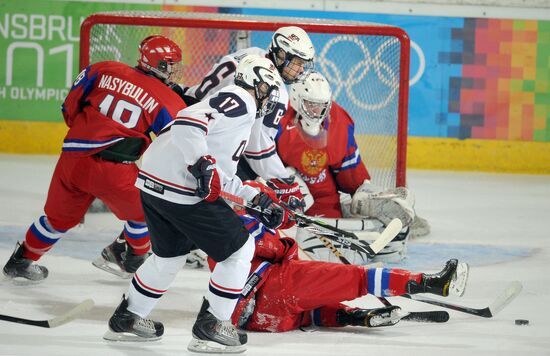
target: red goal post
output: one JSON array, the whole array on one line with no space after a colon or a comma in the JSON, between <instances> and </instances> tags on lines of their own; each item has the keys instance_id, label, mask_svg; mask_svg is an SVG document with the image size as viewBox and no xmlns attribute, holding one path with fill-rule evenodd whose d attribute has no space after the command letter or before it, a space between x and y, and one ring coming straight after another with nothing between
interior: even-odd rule
<instances>
[{"instance_id":1,"label":"red goal post","mask_svg":"<svg viewBox=\"0 0 550 356\"><path fill-rule=\"evenodd\" d=\"M333 90L333 99L346 109L355 122L355 134L361 156L367 167L374 183L384 187L406 186L406 160L410 46L409 38L405 31L397 27L353 21L239 15L231 14L147 11L123 11L92 14L82 23L80 37L80 69L84 68L90 64L106 60L115 60L134 65L137 60L137 47L141 40L150 34L162 34L174 40L184 50L183 71L176 81L188 86L198 84L217 61L223 56L239 49L252 46L267 49L273 32L283 26L295 25L304 29L310 36L316 49L315 67L327 77ZM302 157L313 167L319 158L313 151Z\"/></svg>"}]
</instances>

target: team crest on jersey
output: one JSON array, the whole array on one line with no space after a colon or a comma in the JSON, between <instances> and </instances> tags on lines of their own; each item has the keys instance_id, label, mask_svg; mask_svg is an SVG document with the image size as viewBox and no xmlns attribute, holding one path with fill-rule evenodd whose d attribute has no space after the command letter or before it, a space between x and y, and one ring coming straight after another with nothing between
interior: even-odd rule
<instances>
[{"instance_id":1,"label":"team crest on jersey","mask_svg":"<svg viewBox=\"0 0 550 356\"><path fill-rule=\"evenodd\" d=\"M319 150L313 149L303 151L301 159L301 164L304 172L308 175L312 176L316 176L320 174L325 168L327 164L328 158L326 151Z\"/></svg>"}]
</instances>

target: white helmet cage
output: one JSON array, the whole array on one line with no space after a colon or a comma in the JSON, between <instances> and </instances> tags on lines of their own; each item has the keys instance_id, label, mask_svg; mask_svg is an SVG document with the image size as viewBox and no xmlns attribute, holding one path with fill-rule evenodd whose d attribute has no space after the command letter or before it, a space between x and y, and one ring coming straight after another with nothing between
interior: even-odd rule
<instances>
[{"instance_id":1,"label":"white helmet cage","mask_svg":"<svg viewBox=\"0 0 550 356\"><path fill-rule=\"evenodd\" d=\"M279 73L283 73L284 68L288 66L294 57L298 57L306 62L304 66L304 74L313 69L314 65L313 63L315 51L312 41L305 31L299 27L293 26L289 26L287 27L281 27L273 34L271 43L268 50L270 57L275 64ZM277 55L280 51L284 51L285 55L282 63L278 64L278 59ZM282 78L285 84L290 84L299 80L301 76L299 76L293 80Z\"/></svg>"},{"instance_id":2,"label":"white helmet cage","mask_svg":"<svg viewBox=\"0 0 550 356\"><path fill-rule=\"evenodd\" d=\"M246 89L254 89L257 106L256 118L260 118L272 112L280 97L279 91L283 84L281 77L273 63L267 58L256 55L249 55L240 60L235 72L235 84Z\"/></svg>"},{"instance_id":3,"label":"white helmet cage","mask_svg":"<svg viewBox=\"0 0 550 356\"><path fill-rule=\"evenodd\" d=\"M315 136L319 135L323 124L329 115L332 101L332 92L329 83L323 75L315 71L310 71L302 80L290 85L290 103L293 109L297 112L300 125L304 132L311 136Z\"/></svg>"}]
</instances>

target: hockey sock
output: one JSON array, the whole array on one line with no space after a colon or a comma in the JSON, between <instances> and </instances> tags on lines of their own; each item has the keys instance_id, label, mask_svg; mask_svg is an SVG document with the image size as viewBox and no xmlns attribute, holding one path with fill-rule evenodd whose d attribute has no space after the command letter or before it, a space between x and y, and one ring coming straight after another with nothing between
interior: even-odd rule
<instances>
[{"instance_id":1,"label":"hockey sock","mask_svg":"<svg viewBox=\"0 0 550 356\"><path fill-rule=\"evenodd\" d=\"M48 221L46 216L43 215L29 227L25 237L23 257L35 261L39 260L42 256L44 254L50 250L53 246L63 235L67 231L59 231L53 228Z\"/></svg>"},{"instance_id":2,"label":"hockey sock","mask_svg":"<svg viewBox=\"0 0 550 356\"><path fill-rule=\"evenodd\" d=\"M132 221L127 221L124 226L123 234L128 244L132 248L134 255L142 255L148 252L150 248L150 236L147 227L145 223L136 222Z\"/></svg>"},{"instance_id":3,"label":"hockey sock","mask_svg":"<svg viewBox=\"0 0 550 356\"><path fill-rule=\"evenodd\" d=\"M343 304L339 303L338 304L328 305L323 306L319 308L309 311L309 317L311 320L311 325L329 327L339 327L347 325L342 323L337 320L337 312L340 310L350 310L354 309ZM308 320L305 316L303 320ZM307 326L306 324L302 326Z\"/></svg>"},{"instance_id":4,"label":"hockey sock","mask_svg":"<svg viewBox=\"0 0 550 356\"><path fill-rule=\"evenodd\" d=\"M385 297L390 296L398 296L407 293L407 283L412 280L420 283L422 277L422 273L414 273L406 270L398 269L376 268L367 270L367 285L368 293L377 296Z\"/></svg>"},{"instance_id":5,"label":"hockey sock","mask_svg":"<svg viewBox=\"0 0 550 356\"><path fill-rule=\"evenodd\" d=\"M169 258L160 257L152 254L140 267L133 276L128 293L128 310L138 315L143 318L146 318L158 301L171 285L178 272L182 269L186 259L185 256L180 256Z\"/></svg>"},{"instance_id":6,"label":"hockey sock","mask_svg":"<svg viewBox=\"0 0 550 356\"><path fill-rule=\"evenodd\" d=\"M254 251L254 240L250 235L247 242L238 250L225 260L216 264L211 276L209 284L209 290L207 294L207 299L211 305L208 311L212 313L218 320L229 320L248 277L251 265L251 261Z\"/></svg>"}]
</instances>

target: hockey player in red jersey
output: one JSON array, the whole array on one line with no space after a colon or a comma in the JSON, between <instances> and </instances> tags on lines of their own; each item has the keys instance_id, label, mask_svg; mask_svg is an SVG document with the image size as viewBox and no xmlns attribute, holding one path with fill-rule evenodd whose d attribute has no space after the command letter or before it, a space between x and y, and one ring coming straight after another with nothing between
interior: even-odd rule
<instances>
[{"instance_id":1,"label":"hockey player in red jersey","mask_svg":"<svg viewBox=\"0 0 550 356\"><path fill-rule=\"evenodd\" d=\"M468 265L453 259L448 261L441 272L433 274L417 273L395 268L370 268L354 265L347 265L316 261L303 261L298 258L298 249L295 240L286 237L280 238L278 231L267 228L254 217L241 212L241 217L246 227L255 240L256 248L249 276L232 317L232 322L240 328L253 331L282 332L312 325L328 327L336 327L350 325L372 327L393 325L405 315L398 306L370 309L353 308L341 303L369 294L385 297L405 294L430 293L442 296L454 295L463 296L468 276ZM253 182L249 184L257 187L276 200L275 193L268 188ZM209 264L211 268L216 264L209 258Z\"/></svg>"},{"instance_id":2,"label":"hockey player in red jersey","mask_svg":"<svg viewBox=\"0 0 550 356\"><path fill-rule=\"evenodd\" d=\"M136 68L114 61L99 62L88 67L79 74L62 106L63 117L69 129L63 142L62 151L52 177L44 210L45 214L37 219L28 229L23 244L18 243L13 254L2 270L7 277L39 281L45 279L48 274L47 268L33 263L41 258L66 232L81 221L91 203L96 197L102 200L119 219L126 221L122 232L115 242L103 250L102 255L105 261L113 262L124 272L133 273L144 261L150 248L149 235L140 201L139 191L134 185L138 171L135 162L151 142L150 133L158 134L185 105L179 96L172 91L167 84L181 59L181 49L172 41L162 36L151 36L144 39L139 46L139 58ZM116 242L126 240L128 244Z\"/></svg>"},{"instance_id":3,"label":"hockey player in red jersey","mask_svg":"<svg viewBox=\"0 0 550 356\"><path fill-rule=\"evenodd\" d=\"M407 189L403 187L383 191L371 184L369 172L362 160L354 135L354 122L347 112L333 100L329 83L319 72L311 71L300 81L291 85L289 89L291 106L281 121L279 132L276 138L278 154L285 165L296 171L297 175L301 179L306 199L310 206L306 206L306 214L313 216L321 216L329 218L341 218L345 209L353 213L355 217L371 218L375 226L389 223L394 218L398 218L408 227L415 215L412 197ZM405 229L402 235L383 253L388 256L394 254L394 261L403 257L407 232ZM340 200L340 193L353 195L352 204L342 207ZM297 238L302 242L300 234Z\"/></svg>"},{"instance_id":4,"label":"hockey player in red jersey","mask_svg":"<svg viewBox=\"0 0 550 356\"><path fill-rule=\"evenodd\" d=\"M361 158L354 135L354 122L347 112L333 100L331 90L327 80L318 72L312 71L301 81L290 86L290 108L282 119L277 139L278 154L286 165L295 168L306 184L313 199L313 203L306 211L308 215L337 218L342 217L342 207L340 203L339 192L353 194L364 187L370 187L370 175ZM407 210L402 215L387 217L380 215L384 212L369 212L365 215L380 218L387 222L398 216L406 226L412 218L411 212Z\"/></svg>"}]
</instances>

